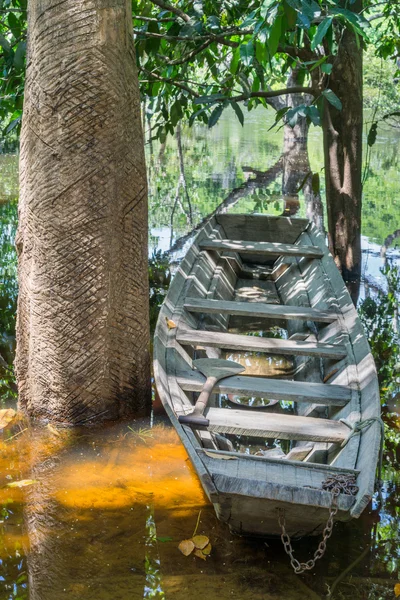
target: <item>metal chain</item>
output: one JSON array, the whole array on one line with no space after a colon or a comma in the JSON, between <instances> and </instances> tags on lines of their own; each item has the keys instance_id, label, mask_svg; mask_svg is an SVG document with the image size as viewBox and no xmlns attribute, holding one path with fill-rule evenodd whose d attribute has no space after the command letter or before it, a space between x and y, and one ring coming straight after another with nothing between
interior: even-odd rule
<instances>
[{"instance_id":1,"label":"metal chain","mask_svg":"<svg viewBox=\"0 0 400 600\"><path fill-rule=\"evenodd\" d=\"M358 488L355 484L355 475L340 474L339 475L330 477L322 483L322 488L327 491L331 491L332 495L332 503L329 512L329 516L322 534L322 539L318 546L313 558L304 563L299 562L294 556L294 552L291 543L291 539L286 530L286 526L284 510L280 508L279 515L279 522L282 531L281 538L286 554L288 555L295 574L301 574L308 570L312 570L318 560L322 558L326 550L327 540L331 537L334 523L334 518L338 511L337 499L341 492L351 495L356 495Z\"/></svg>"}]
</instances>

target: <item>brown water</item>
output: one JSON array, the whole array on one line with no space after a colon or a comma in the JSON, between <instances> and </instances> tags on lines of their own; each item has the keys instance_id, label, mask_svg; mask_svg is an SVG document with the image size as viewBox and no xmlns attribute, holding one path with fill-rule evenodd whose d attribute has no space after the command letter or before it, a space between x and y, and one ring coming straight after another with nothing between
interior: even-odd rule
<instances>
[{"instance_id":1,"label":"brown water","mask_svg":"<svg viewBox=\"0 0 400 600\"><path fill-rule=\"evenodd\" d=\"M218 522L175 432L161 415L154 423L149 420L126 422L95 430L57 430L50 428L34 429L22 422L5 432L0 447L0 600L22 599L41 600L85 600L188 599L224 600L230 598L252 600L321 598L326 596L328 587L349 564L363 554L362 559L333 596L340 598L394 598L393 587L397 580L399 567L397 485L394 479L387 485L386 504L390 510L381 512L381 524L377 511L368 510L358 522L336 526L325 557L314 571L304 576L294 575L279 541L250 540L230 534L228 528ZM199 519L198 532L209 537L212 545L211 555L204 561L194 556L184 557L178 549L179 542L192 536ZM296 543L295 547L301 559L309 559L318 541L311 539ZM30 484L20 488L7 485L25 480Z\"/></svg>"}]
</instances>

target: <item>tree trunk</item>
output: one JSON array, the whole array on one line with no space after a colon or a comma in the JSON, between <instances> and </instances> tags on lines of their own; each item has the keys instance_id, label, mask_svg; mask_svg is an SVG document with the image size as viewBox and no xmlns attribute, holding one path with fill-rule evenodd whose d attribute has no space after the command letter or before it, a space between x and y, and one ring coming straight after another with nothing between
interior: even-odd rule
<instances>
[{"instance_id":1,"label":"tree trunk","mask_svg":"<svg viewBox=\"0 0 400 600\"><path fill-rule=\"evenodd\" d=\"M346 282L358 284L361 276L361 215L362 193L362 144L363 122L362 89L362 49L358 47L354 33L345 28L339 45L339 49L329 81L329 87L341 100L343 107L341 111L336 109L325 100L324 111L324 144L327 208L330 248ZM351 8L357 13L361 7L361 1ZM358 295L355 289L354 296Z\"/></svg>"},{"instance_id":2,"label":"tree trunk","mask_svg":"<svg viewBox=\"0 0 400 600\"><path fill-rule=\"evenodd\" d=\"M302 189L306 206L306 217L323 231L323 207L319 189L313 189L312 180L312 175L308 152L308 139L309 125L305 117L298 117L296 124L292 127L286 123L284 127L283 163L282 191L284 203L284 215L295 215L299 209L299 191ZM310 96L298 94L289 94L285 99L285 105L291 107L298 106L308 101ZM299 84L297 69L293 69L288 79L287 87L293 87Z\"/></svg>"},{"instance_id":3,"label":"tree trunk","mask_svg":"<svg viewBox=\"0 0 400 600\"><path fill-rule=\"evenodd\" d=\"M125 0L65 0L61 4L49 0L30 0L28 30L28 61L21 142L19 228L17 236L20 286L17 325L17 353L16 364L20 407L33 416L73 424L102 419L115 419L135 411L143 412L150 399L147 252L147 190L137 77L135 63L130 9Z\"/></svg>"}]
</instances>

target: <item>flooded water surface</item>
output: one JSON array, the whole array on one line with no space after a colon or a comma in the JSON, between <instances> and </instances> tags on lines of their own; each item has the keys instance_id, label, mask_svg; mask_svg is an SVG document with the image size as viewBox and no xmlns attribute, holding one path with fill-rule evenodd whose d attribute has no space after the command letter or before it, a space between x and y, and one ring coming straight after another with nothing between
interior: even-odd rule
<instances>
[{"instance_id":1,"label":"flooded water surface","mask_svg":"<svg viewBox=\"0 0 400 600\"><path fill-rule=\"evenodd\" d=\"M34 429L22 422L5 431L0 447L1 493L0 547L2 599L60 600L64 598L80 600L122 600L148 598L224 600L230 598L262 600L281 599L322 598L353 561L354 566L348 576L338 587L338 598L392 598L399 567L398 526L398 482L395 476L387 481L385 488L385 507L380 513L371 506L359 521L336 526L325 557L311 574L295 576L278 540L253 540L231 534L226 526L219 523L201 488L199 481L175 432L163 418L158 417L153 424L148 420L121 423L96 430L58 430L48 427ZM195 532L209 537L212 548L205 560L192 555L184 556L177 547L181 541L192 537ZM311 558L319 539L309 539L293 544L302 561Z\"/></svg>"}]
</instances>

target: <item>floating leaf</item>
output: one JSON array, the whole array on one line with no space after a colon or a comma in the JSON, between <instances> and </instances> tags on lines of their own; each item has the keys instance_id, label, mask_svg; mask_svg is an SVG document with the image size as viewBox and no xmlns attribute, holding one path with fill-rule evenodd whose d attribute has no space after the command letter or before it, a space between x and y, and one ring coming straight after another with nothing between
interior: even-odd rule
<instances>
[{"instance_id":1,"label":"floating leaf","mask_svg":"<svg viewBox=\"0 0 400 600\"><path fill-rule=\"evenodd\" d=\"M173 329L177 327L176 323L172 320L165 317L166 322L168 327L168 329Z\"/></svg>"},{"instance_id":2,"label":"floating leaf","mask_svg":"<svg viewBox=\"0 0 400 600\"><path fill-rule=\"evenodd\" d=\"M204 555L202 551L197 549L194 551L194 555L203 560L206 560L206 555Z\"/></svg>"},{"instance_id":3,"label":"floating leaf","mask_svg":"<svg viewBox=\"0 0 400 600\"><path fill-rule=\"evenodd\" d=\"M208 537L203 535L195 535L192 539L193 542L197 550L198 549L202 550L210 543Z\"/></svg>"},{"instance_id":4,"label":"floating leaf","mask_svg":"<svg viewBox=\"0 0 400 600\"><path fill-rule=\"evenodd\" d=\"M39 481L31 479L27 479L25 480L15 481L7 484L7 487L14 488L20 488L32 485L38 482Z\"/></svg>"},{"instance_id":5,"label":"floating leaf","mask_svg":"<svg viewBox=\"0 0 400 600\"><path fill-rule=\"evenodd\" d=\"M398 583L396 583L394 587L394 591L396 598L400 596L400 582Z\"/></svg>"},{"instance_id":6,"label":"floating leaf","mask_svg":"<svg viewBox=\"0 0 400 600\"><path fill-rule=\"evenodd\" d=\"M9 408L10 409L1 409L0 412L0 429L4 429L15 417L17 412L13 409Z\"/></svg>"},{"instance_id":7,"label":"floating leaf","mask_svg":"<svg viewBox=\"0 0 400 600\"><path fill-rule=\"evenodd\" d=\"M205 555L209 555L211 552L212 546L210 542L204 549L203 547L202 553Z\"/></svg>"},{"instance_id":8,"label":"floating leaf","mask_svg":"<svg viewBox=\"0 0 400 600\"><path fill-rule=\"evenodd\" d=\"M195 545L191 539L187 539L180 542L178 548L185 556L189 556L195 549Z\"/></svg>"},{"instance_id":9,"label":"floating leaf","mask_svg":"<svg viewBox=\"0 0 400 600\"><path fill-rule=\"evenodd\" d=\"M59 431L54 427L50 424L48 424L47 427L50 432L54 435L58 437L62 436L61 435Z\"/></svg>"}]
</instances>

